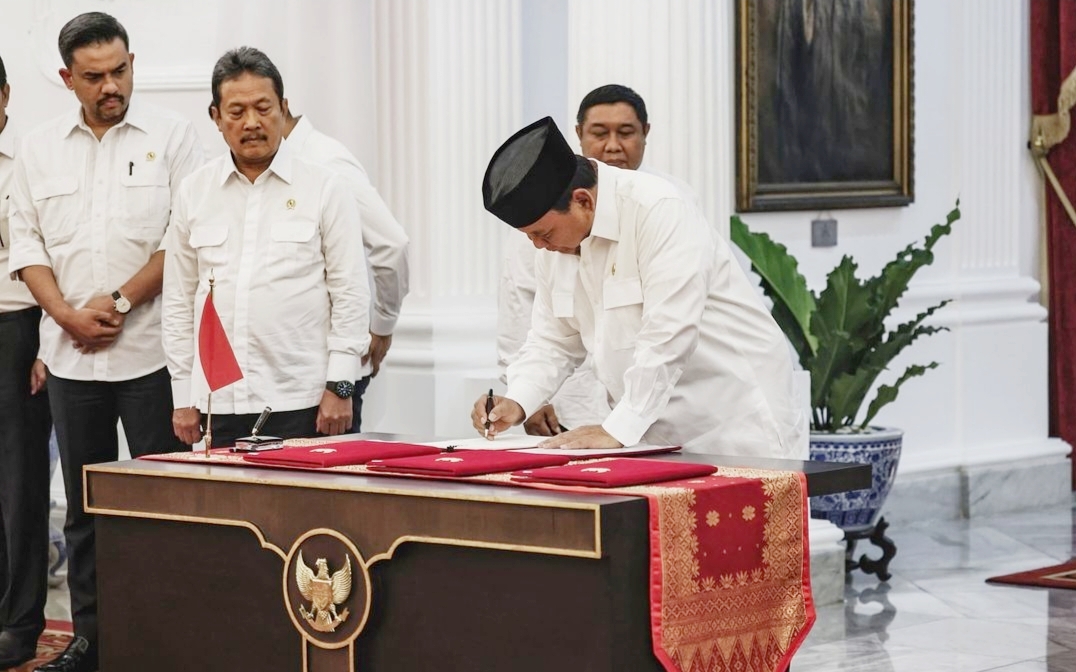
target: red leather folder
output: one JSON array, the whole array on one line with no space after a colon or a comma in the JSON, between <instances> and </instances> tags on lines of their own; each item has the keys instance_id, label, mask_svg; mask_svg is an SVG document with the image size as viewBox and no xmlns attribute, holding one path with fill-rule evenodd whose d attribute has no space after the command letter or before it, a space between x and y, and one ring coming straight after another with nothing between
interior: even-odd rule
<instances>
[{"instance_id":1,"label":"red leather folder","mask_svg":"<svg viewBox=\"0 0 1076 672\"><path fill-rule=\"evenodd\" d=\"M372 471L456 477L506 472L521 469L565 464L570 460L568 456L527 454L516 451L484 450L458 450L434 455L370 461L366 466Z\"/></svg>"},{"instance_id":2,"label":"red leather folder","mask_svg":"<svg viewBox=\"0 0 1076 672\"><path fill-rule=\"evenodd\" d=\"M536 482L567 485L579 485L591 487L618 487L670 481L713 475L717 468L712 465L634 458L615 458L585 463L513 472L512 479L522 482Z\"/></svg>"},{"instance_id":3,"label":"red leather folder","mask_svg":"<svg viewBox=\"0 0 1076 672\"><path fill-rule=\"evenodd\" d=\"M312 446L289 448L268 452L245 454L243 460L258 464L312 468L319 468L363 464L375 459L427 455L439 453L440 449L431 446L394 442L356 440Z\"/></svg>"}]
</instances>

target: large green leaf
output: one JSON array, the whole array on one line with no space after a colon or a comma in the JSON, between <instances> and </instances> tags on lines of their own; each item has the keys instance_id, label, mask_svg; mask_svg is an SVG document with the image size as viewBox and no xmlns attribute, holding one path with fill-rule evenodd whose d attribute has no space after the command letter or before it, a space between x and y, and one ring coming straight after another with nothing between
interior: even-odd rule
<instances>
[{"instance_id":1,"label":"large green leaf","mask_svg":"<svg viewBox=\"0 0 1076 672\"><path fill-rule=\"evenodd\" d=\"M731 220L731 239L749 258L756 273L761 277L763 291L773 302L773 316L800 356L801 363L817 351L817 340L811 332L811 316L815 309L815 300L807 285L805 278L799 273L797 262L784 245L775 242L766 233L750 231L745 223L736 215Z\"/></svg>"},{"instance_id":2,"label":"large green leaf","mask_svg":"<svg viewBox=\"0 0 1076 672\"><path fill-rule=\"evenodd\" d=\"M865 326L873 323L868 293L855 275L857 265L847 255L827 277L827 285L818 298L817 307L811 321L811 329L818 339L818 351L809 368L812 378L812 406L827 406L826 399L833 381L842 374L854 371L858 366L869 340L864 334Z\"/></svg>"},{"instance_id":3,"label":"large green leaf","mask_svg":"<svg viewBox=\"0 0 1076 672\"><path fill-rule=\"evenodd\" d=\"M921 336L929 335L946 329L945 327L923 326L924 321L949 302L945 301L929 308L918 315L912 320L900 325L888 334L886 338L864 353L857 367L834 380L827 396L823 401L828 408L828 416L831 429L854 424L855 418L863 404L867 394L877 378L901 351ZM884 401L873 411L876 412L888 401Z\"/></svg>"},{"instance_id":4,"label":"large green leaf","mask_svg":"<svg viewBox=\"0 0 1076 672\"><path fill-rule=\"evenodd\" d=\"M879 275L867 281L867 285L873 296L874 309L883 320L895 308L899 300L907 289L912 278L919 269L933 262L934 256L932 251L936 243L943 237L951 232L953 223L960 218L959 199L955 208L948 213L945 224L935 224L926 238L922 247L917 247L913 244L909 245L897 255L895 259L887 264Z\"/></svg>"},{"instance_id":5,"label":"large green leaf","mask_svg":"<svg viewBox=\"0 0 1076 672\"><path fill-rule=\"evenodd\" d=\"M893 386L885 385L880 386L876 395L870 404L866 415L860 427L865 429L882 407L896 400L901 386L910 378L921 376L928 370L937 368L938 362L932 362L928 365L910 365Z\"/></svg>"}]
</instances>

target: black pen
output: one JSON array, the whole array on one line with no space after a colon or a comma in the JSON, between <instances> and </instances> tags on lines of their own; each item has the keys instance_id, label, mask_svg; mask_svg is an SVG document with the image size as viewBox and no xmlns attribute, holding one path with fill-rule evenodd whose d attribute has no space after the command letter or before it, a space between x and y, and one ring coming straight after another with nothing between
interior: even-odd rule
<instances>
[{"instance_id":1,"label":"black pen","mask_svg":"<svg viewBox=\"0 0 1076 672\"><path fill-rule=\"evenodd\" d=\"M487 418L485 424L485 432L484 436L488 439L489 431L491 424L488 416L494 407L494 399L492 387L488 393L485 408Z\"/></svg>"},{"instance_id":2,"label":"black pen","mask_svg":"<svg viewBox=\"0 0 1076 672\"><path fill-rule=\"evenodd\" d=\"M130 162L129 163L129 176L133 176L133 170L134 162L132 161Z\"/></svg>"}]
</instances>

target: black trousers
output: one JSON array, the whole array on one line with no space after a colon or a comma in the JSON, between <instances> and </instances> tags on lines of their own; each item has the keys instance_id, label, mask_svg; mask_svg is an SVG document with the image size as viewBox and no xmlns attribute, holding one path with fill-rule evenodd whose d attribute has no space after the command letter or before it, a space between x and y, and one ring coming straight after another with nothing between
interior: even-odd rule
<instances>
[{"instance_id":1,"label":"black trousers","mask_svg":"<svg viewBox=\"0 0 1076 672\"><path fill-rule=\"evenodd\" d=\"M49 439L51 428L48 393L44 391L30 395L30 371L38 352L41 311L38 307L14 312L0 313L0 531L0 627L23 641L34 642L45 627L44 610L47 594L49 489Z\"/></svg>"},{"instance_id":2,"label":"black trousers","mask_svg":"<svg viewBox=\"0 0 1076 672\"><path fill-rule=\"evenodd\" d=\"M363 396L371 380L371 376L366 376L356 382L355 389L352 399L353 415L353 423L350 432L355 433L361 432L361 416L363 404Z\"/></svg>"},{"instance_id":3,"label":"black trousers","mask_svg":"<svg viewBox=\"0 0 1076 672\"><path fill-rule=\"evenodd\" d=\"M68 507L64 532L68 551L68 577L74 633L88 639L94 648L97 641L97 603L94 517L83 510L83 468L87 465L118 460L118 438L117 421L121 421L132 456L179 451L187 448L174 435L171 421L173 408L169 373L163 368L148 375L125 381L82 381L59 378L50 373L48 379L51 407L57 435Z\"/></svg>"}]
</instances>

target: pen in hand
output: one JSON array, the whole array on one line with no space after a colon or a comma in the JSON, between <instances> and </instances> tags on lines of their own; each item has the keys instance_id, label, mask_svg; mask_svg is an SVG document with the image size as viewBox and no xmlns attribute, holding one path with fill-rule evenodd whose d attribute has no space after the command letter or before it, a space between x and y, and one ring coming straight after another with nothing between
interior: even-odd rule
<instances>
[{"instance_id":1,"label":"pen in hand","mask_svg":"<svg viewBox=\"0 0 1076 672\"><path fill-rule=\"evenodd\" d=\"M488 393L485 407L486 417L484 437L487 439L489 438L489 432L491 425L489 415L493 409L494 405L494 399L492 387Z\"/></svg>"}]
</instances>

